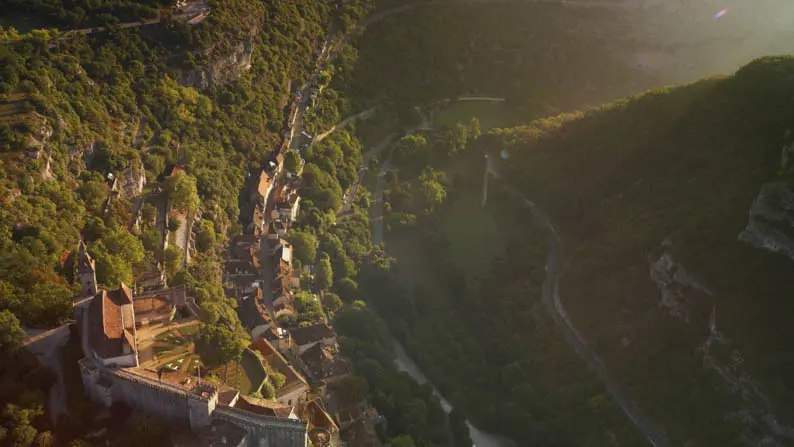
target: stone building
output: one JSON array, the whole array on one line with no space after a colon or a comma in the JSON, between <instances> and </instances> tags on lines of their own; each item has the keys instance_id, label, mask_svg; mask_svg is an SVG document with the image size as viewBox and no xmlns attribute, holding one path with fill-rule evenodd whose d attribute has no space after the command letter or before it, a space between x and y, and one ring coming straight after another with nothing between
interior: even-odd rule
<instances>
[{"instance_id":1,"label":"stone building","mask_svg":"<svg viewBox=\"0 0 794 447\"><path fill-rule=\"evenodd\" d=\"M86 244L81 240L79 247L76 267L77 277L81 286L81 296L86 297L91 296L95 296L98 292L97 288L95 260L90 255L87 250Z\"/></svg>"}]
</instances>

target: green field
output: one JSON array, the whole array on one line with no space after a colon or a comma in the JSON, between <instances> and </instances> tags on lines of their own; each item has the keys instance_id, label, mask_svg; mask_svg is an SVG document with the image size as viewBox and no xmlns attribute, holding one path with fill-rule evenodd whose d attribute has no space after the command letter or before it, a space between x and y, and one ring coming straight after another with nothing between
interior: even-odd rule
<instances>
[{"instance_id":1,"label":"green field","mask_svg":"<svg viewBox=\"0 0 794 447\"><path fill-rule=\"evenodd\" d=\"M493 214L497 211L490 206L481 207L481 195L475 191L467 191L458 197L446 207L442 215L441 228L449 241L448 260L455 264L467 277L480 277L489 273L494 258L503 252L505 243L503 235Z\"/></svg>"},{"instance_id":2,"label":"green field","mask_svg":"<svg viewBox=\"0 0 794 447\"><path fill-rule=\"evenodd\" d=\"M483 131L493 128L503 127L515 124L511 118L504 102L476 101L458 101L450 104L435 114L433 121L433 126L451 126L457 123L467 123L471 118L476 117L480 122L480 126Z\"/></svg>"}]
</instances>

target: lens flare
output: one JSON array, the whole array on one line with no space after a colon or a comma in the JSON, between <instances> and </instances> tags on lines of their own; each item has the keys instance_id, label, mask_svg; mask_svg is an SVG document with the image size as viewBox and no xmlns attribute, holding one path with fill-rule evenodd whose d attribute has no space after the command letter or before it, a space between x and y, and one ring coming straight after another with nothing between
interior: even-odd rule
<instances>
[{"instance_id":1,"label":"lens flare","mask_svg":"<svg viewBox=\"0 0 794 447\"><path fill-rule=\"evenodd\" d=\"M721 10L714 15L714 20L719 19L724 16L729 12L730 8L725 8Z\"/></svg>"},{"instance_id":2,"label":"lens flare","mask_svg":"<svg viewBox=\"0 0 794 447\"><path fill-rule=\"evenodd\" d=\"M509 155L506 150L502 150L500 154L502 159L506 159L510 156Z\"/></svg>"}]
</instances>

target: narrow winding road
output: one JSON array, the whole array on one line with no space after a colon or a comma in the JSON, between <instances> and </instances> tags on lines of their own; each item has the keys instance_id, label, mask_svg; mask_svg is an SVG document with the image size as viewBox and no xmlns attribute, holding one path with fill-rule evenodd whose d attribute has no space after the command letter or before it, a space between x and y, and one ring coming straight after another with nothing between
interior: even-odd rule
<instances>
[{"instance_id":1,"label":"narrow winding road","mask_svg":"<svg viewBox=\"0 0 794 447\"><path fill-rule=\"evenodd\" d=\"M559 288L560 276L558 268L558 255L561 243L558 233L552 224L533 202L529 200L512 187L506 186L507 191L515 198L522 201L532 212L536 221L549 232L549 248L546 267L547 274L542 289L542 300L547 311L563 334L567 342L587 365L590 370L597 376L613 399L637 428L642 431L649 443L657 447L670 447L669 443L664 432L655 427L622 387L619 381L610 375L606 367L595 352L590 347L582 335L576 329L569 317L559 297ZM486 177L488 172L498 175L491 168L491 157L486 165Z\"/></svg>"}]
</instances>

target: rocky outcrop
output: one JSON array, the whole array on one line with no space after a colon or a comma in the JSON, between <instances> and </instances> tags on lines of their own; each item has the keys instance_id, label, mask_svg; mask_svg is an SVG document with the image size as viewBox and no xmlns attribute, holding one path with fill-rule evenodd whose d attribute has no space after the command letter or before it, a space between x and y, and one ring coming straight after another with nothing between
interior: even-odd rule
<instances>
[{"instance_id":1,"label":"rocky outcrop","mask_svg":"<svg viewBox=\"0 0 794 447\"><path fill-rule=\"evenodd\" d=\"M689 324L689 312L688 299L698 293L709 296L713 293L705 286L694 279L692 275L679 263L675 262L670 252L664 252L659 259L650 263L650 278L658 287L660 294L659 304L668 310L671 316L682 319Z\"/></svg>"},{"instance_id":2,"label":"rocky outcrop","mask_svg":"<svg viewBox=\"0 0 794 447\"><path fill-rule=\"evenodd\" d=\"M29 156L37 160L42 157L46 145L53 133L53 128L48 122L47 118L34 111L28 118L26 123L29 130L25 143L25 148Z\"/></svg>"},{"instance_id":3,"label":"rocky outcrop","mask_svg":"<svg viewBox=\"0 0 794 447\"><path fill-rule=\"evenodd\" d=\"M206 49L205 52L209 61L206 66L197 68L190 70L183 71L180 77L180 83L183 85L200 89L204 89L212 85L223 85L234 81L251 68L251 63L253 51L253 43L251 39L245 39L236 45L229 51L221 55L215 54L212 48Z\"/></svg>"},{"instance_id":4,"label":"rocky outcrop","mask_svg":"<svg viewBox=\"0 0 794 447\"><path fill-rule=\"evenodd\" d=\"M142 165L138 164L137 166L133 165L118 174L118 187L119 193L124 199L129 199L138 195L141 193L146 183L146 175Z\"/></svg>"},{"instance_id":5,"label":"rocky outcrop","mask_svg":"<svg viewBox=\"0 0 794 447\"><path fill-rule=\"evenodd\" d=\"M82 171L88 166L90 166L95 150L96 141L91 140L86 142L79 142L69 147L69 169L75 176L79 176Z\"/></svg>"},{"instance_id":6,"label":"rocky outcrop","mask_svg":"<svg viewBox=\"0 0 794 447\"><path fill-rule=\"evenodd\" d=\"M738 236L739 240L755 247L784 255L794 260L794 185L786 182L766 183L753 203L749 212L749 220L747 225Z\"/></svg>"}]
</instances>

